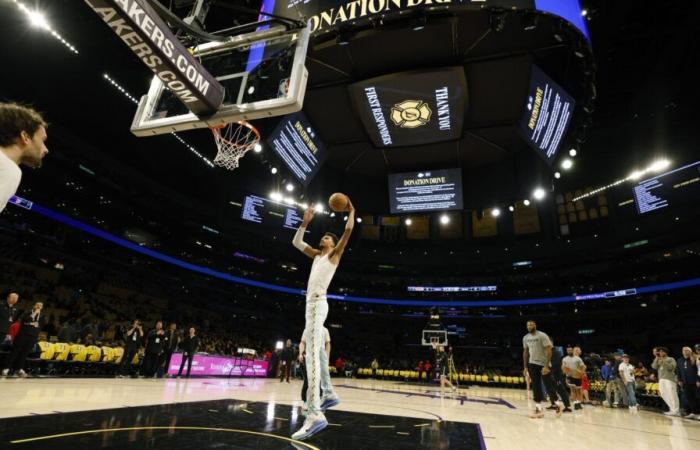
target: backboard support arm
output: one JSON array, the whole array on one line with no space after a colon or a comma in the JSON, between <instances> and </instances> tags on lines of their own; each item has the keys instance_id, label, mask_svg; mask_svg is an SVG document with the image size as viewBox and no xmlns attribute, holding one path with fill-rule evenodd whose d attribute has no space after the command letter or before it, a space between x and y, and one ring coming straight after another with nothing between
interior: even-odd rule
<instances>
[{"instance_id":1,"label":"backboard support arm","mask_svg":"<svg viewBox=\"0 0 700 450\"><path fill-rule=\"evenodd\" d=\"M217 112L224 99L224 88L187 50L147 0L130 0L126 1L104 0L84 0L136 55L190 111L198 116L206 116Z\"/></svg>"}]
</instances>

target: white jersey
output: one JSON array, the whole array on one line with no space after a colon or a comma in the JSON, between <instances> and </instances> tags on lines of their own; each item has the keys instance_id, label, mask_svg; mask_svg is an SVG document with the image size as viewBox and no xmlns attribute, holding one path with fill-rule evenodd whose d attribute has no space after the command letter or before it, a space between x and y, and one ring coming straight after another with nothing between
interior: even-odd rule
<instances>
[{"instance_id":1,"label":"white jersey","mask_svg":"<svg viewBox=\"0 0 700 450\"><path fill-rule=\"evenodd\" d=\"M330 262L329 254L316 256L313 261L307 287L307 297L315 295L325 296L328 288L338 266Z\"/></svg>"},{"instance_id":2,"label":"white jersey","mask_svg":"<svg viewBox=\"0 0 700 450\"><path fill-rule=\"evenodd\" d=\"M0 150L0 213L4 210L8 201L16 192L21 181L22 173L20 169L4 152Z\"/></svg>"}]
</instances>

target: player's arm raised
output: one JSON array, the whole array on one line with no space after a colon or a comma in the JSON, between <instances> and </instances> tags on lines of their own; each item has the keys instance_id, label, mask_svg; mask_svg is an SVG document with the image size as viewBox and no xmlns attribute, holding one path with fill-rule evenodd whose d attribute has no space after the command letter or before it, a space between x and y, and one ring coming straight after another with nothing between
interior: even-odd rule
<instances>
[{"instance_id":1,"label":"player's arm raised","mask_svg":"<svg viewBox=\"0 0 700 450\"><path fill-rule=\"evenodd\" d=\"M314 258L321 253L320 250L314 248L305 243L303 239L307 227L313 218L314 214L314 204L304 212L304 215L302 223L296 232L292 242L295 247L306 255L313 259Z\"/></svg>"},{"instance_id":2,"label":"player's arm raised","mask_svg":"<svg viewBox=\"0 0 700 450\"><path fill-rule=\"evenodd\" d=\"M351 201L348 198L348 209L349 213L348 218L343 235L340 238L331 256L331 259L334 264L338 264L343 253L346 247L353 229L355 221L355 209Z\"/></svg>"}]
</instances>

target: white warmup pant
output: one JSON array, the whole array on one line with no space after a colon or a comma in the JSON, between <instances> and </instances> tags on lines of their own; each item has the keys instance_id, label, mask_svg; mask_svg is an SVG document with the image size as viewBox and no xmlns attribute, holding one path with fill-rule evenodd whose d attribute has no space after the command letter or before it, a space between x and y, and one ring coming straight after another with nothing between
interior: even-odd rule
<instances>
[{"instance_id":1,"label":"white warmup pant","mask_svg":"<svg viewBox=\"0 0 700 450\"><path fill-rule=\"evenodd\" d=\"M322 356L324 345L323 326L328 314L328 304L325 296L315 295L308 295L306 303L306 328L309 333L306 344L306 364L308 385L307 394L307 404L309 415L322 415L320 407L320 391L322 376ZM327 356L326 354L326 371L328 371Z\"/></svg>"},{"instance_id":2,"label":"white warmup pant","mask_svg":"<svg viewBox=\"0 0 700 450\"><path fill-rule=\"evenodd\" d=\"M665 379L659 379L659 387L660 395L668 407L670 412L675 413L679 413L679 398L677 390L676 383L673 381Z\"/></svg>"},{"instance_id":3,"label":"white warmup pant","mask_svg":"<svg viewBox=\"0 0 700 450\"><path fill-rule=\"evenodd\" d=\"M325 350L325 342L323 342L320 354L321 354L321 359L320 363L321 367L321 380L320 382L324 398L335 394L331 381L330 373L329 368L329 356Z\"/></svg>"}]
</instances>

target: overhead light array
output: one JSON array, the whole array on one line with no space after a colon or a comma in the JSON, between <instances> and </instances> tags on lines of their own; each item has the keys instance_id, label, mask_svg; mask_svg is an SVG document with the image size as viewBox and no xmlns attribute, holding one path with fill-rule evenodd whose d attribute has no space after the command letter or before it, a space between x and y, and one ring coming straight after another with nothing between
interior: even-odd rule
<instances>
[{"instance_id":1,"label":"overhead light array","mask_svg":"<svg viewBox=\"0 0 700 450\"><path fill-rule=\"evenodd\" d=\"M662 171L669 167L671 163L668 159L658 159L651 163L647 168L640 170L635 170L626 177L618 180L585 193L577 197L573 198L573 202L592 196L628 181L635 181L651 173L657 173Z\"/></svg>"},{"instance_id":2,"label":"overhead light array","mask_svg":"<svg viewBox=\"0 0 700 450\"><path fill-rule=\"evenodd\" d=\"M103 78L108 82L126 98L136 105L138 105L139 102L137 98L131 94L122 86L108 74L104 72ZM213 163L207 158L203 155L193 146L187 142L174 132L169 133L179 142L184 146L191 152L201 159L210 167L215 167Z\"/></svg>"},{"instance_id":3,"label":"overhead light array","mask_svg":"<svg viewBox=\"0 0 700 450\"><path fill-rule=\"evenodd\" d=\"M33 10L29 8L21 2L17 0L12 0L13 3L26 15L32 26L49 32L53 37L59 41L70 51L75 54L80 54L74 45L73 45L60 35L56 30L52 28L44 14L37 10Z\"/></svg>"}]
</instances>

